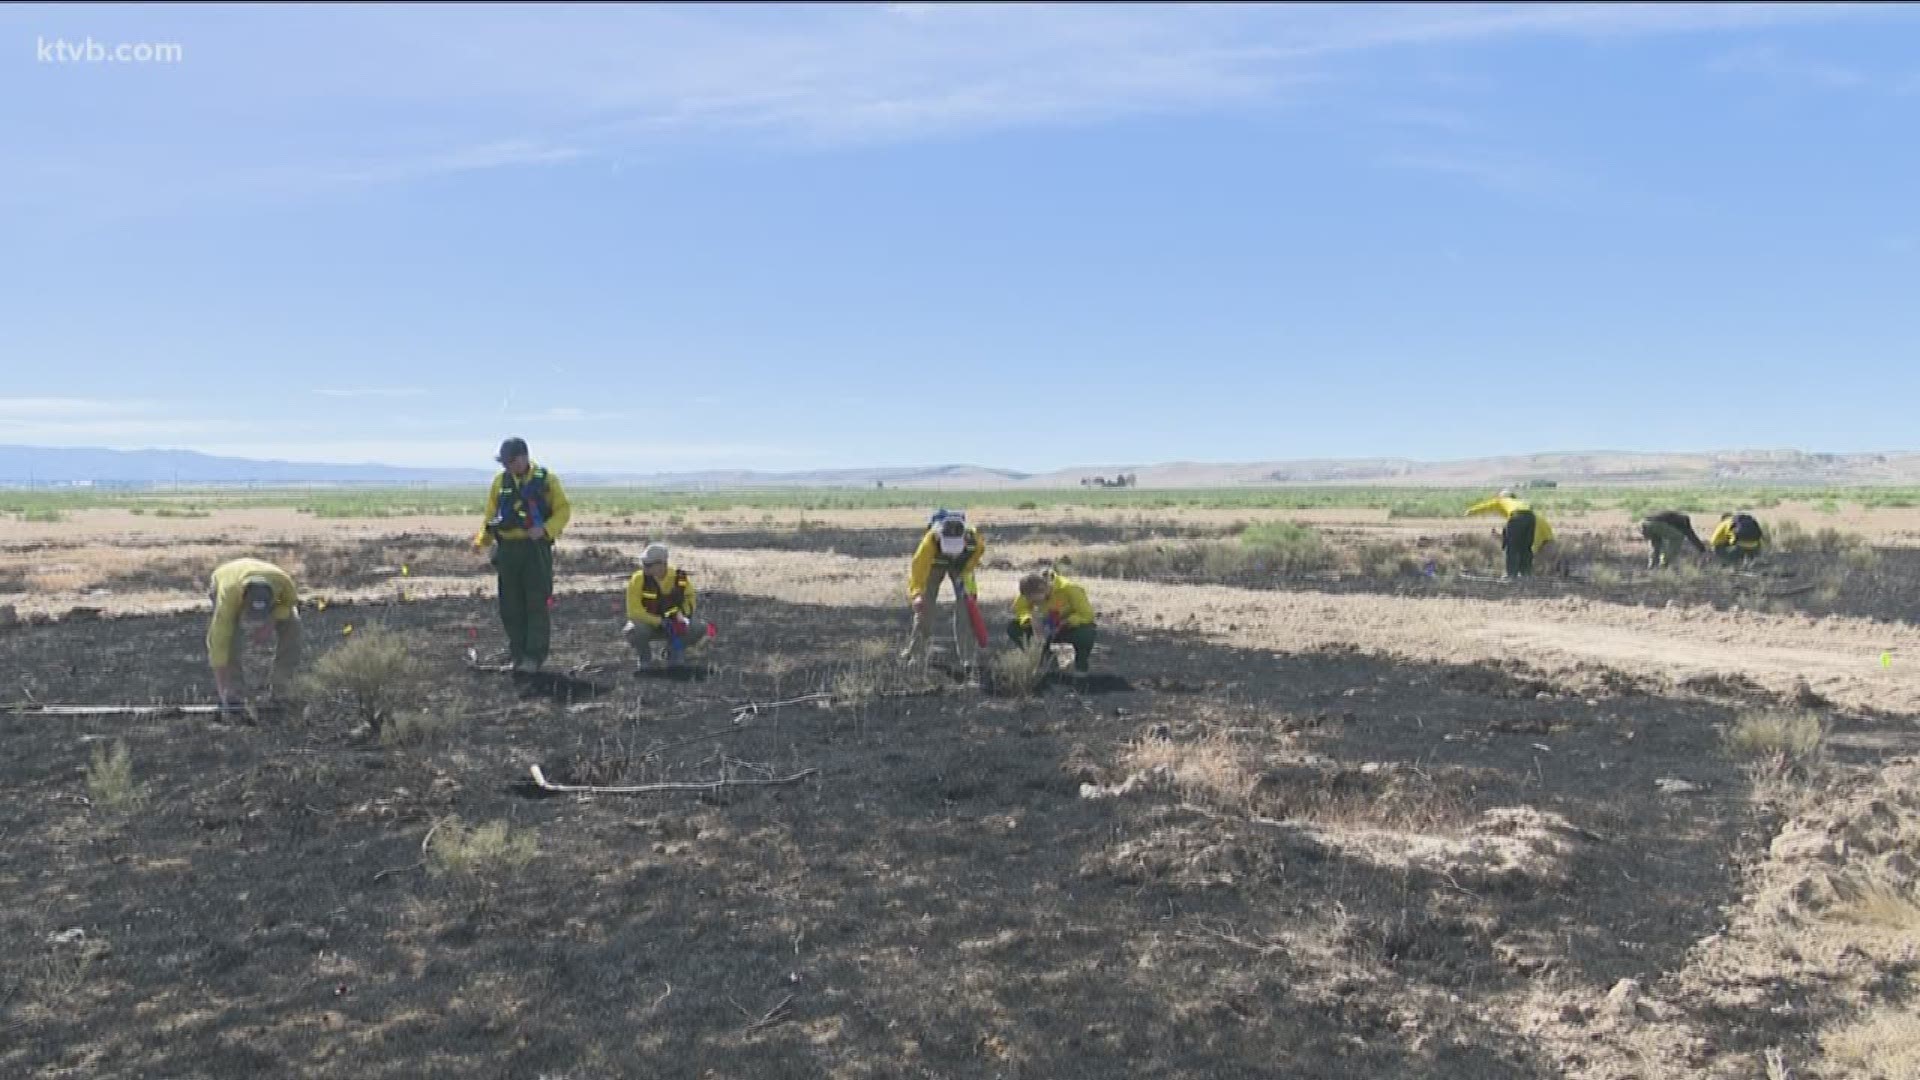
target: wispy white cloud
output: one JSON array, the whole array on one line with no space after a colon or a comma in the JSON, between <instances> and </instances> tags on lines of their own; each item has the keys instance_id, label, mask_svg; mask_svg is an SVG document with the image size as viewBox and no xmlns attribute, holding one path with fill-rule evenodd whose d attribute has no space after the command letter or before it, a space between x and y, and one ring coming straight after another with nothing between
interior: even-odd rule
<instances>
[{"instance_id":1,"label":"wispy white cloud","mask_svg":"<svg viewBox=\"0 0 1920 1080\"><path fill-rule=\"evenodd\" d=\"M1905 19L1912 13L1870 4L1615 4L1311 5L1055 5L563 6L251 8L211 13L123 8L88 13L97 34L180 39L194 62L159 71L95 73L90 82L39 64L0 72L0 94L37 102L31 129L0 151L14 200L110 205L122 194L160 208L197 198L293 197L491 169L564 166L668 137L764 137L818 144L893 140L1142 114L1299 104L1336 92L1345 63L1377 52L1537 38L1612 38L1709 33L1849 18ZM0 12L0 30L59 32L58 19L37 10L30 16ZM112 88L113 109L87 95Z\"/></svg>"},{"instance_id":2,"label":"wispy white cloud","mask_svg":"<svg viewBox=\"0 0 1920 1080\"><path fill-rule=\"evenodd\" d=\"M1882 80L1860 69L1827 61L1790 55L1773 46L1756 46L1725 53L1707 63L1707 71L1717 74L1750 76L1781 84L1837 90L1865 88Z\"/></svg>"},{"instance_id":3,"label":"wispy white cloud","mask_svg":"<svg viewBox=\"0 0 1920 1080\"><path fill-rule=\"evenodd\" d=\"M240 434L265 434L276 425L260 419L195 415L171 409L156 401L45 397L0 399L0 418L6 442L33 445L84 445L114 448L140 448L160 441L203 438L212 430Z\"/></svg>"},{"instance_id":4,"label":"wispy white cloud","mask_svg":"<svg viewBox=\"0 0 1920 1080\"><path fill-rule=\"evenodd\" d=\"M143 400L45 396L0 398L0 420L14 421L57 420L101 420L149 412L156 408L156 403Z\"/></svg>"}]
</instances>

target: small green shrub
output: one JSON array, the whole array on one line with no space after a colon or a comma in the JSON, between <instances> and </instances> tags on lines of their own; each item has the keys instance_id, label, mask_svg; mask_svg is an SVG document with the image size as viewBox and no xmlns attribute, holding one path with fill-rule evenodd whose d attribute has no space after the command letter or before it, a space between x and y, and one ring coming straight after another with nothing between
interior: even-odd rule
<instances>
[{"instance_id":1,"label":"small green shrub","mask_svg":"<svg viewBox=\"0 0 1920 1080\"><path fill-rule=\"evenodd\" d=\"M125 742L117 740L110 749L104 742L94 745L91 763L84 774L90 801L93 806L105 809L132 809L144 803L144 790L133 781L131 755Z\"/></svg>"},{"instance_id":2,"label":"small green shrub","mask_svg":"<svg viewBox=\"0 0 1920 1080\"><path fill-rule=\"evenodd\" d=\"M1293 522L1266 522L1250 526L1240 534L1239 541L1248 550L1256 568L1283 573L1310 572L1330 568L1334 562L1333 553L1318 530Z\"/></svg>"},{"instance_id":3,"label":"small green shrub","mask_svg":"<svg viewBox=\"0 0 1920 1080\"><path fill-rule=\"evenodd\" d=\"M326 653L300 681L301 691L310 698L347 704L377 732L402 711L418 707L425 697L426 685L423 665L412 654L409 639L375 622L362 627L354 636Z\"/></svg>"}]
</instances>

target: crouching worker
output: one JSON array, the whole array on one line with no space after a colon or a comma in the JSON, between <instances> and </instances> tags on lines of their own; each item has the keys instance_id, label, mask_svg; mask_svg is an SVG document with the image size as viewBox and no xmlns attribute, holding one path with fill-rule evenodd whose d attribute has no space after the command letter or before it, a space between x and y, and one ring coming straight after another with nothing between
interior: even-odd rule
<instances>
[{"instance_id":1,"label":"crouching worker","mask_svg":"<svg viewBox=\"0 0 1920 1080\"><path fill-rule=\"evenodd\" d=\"M1683 553L1683 545L1691 545L1696 552L1705 554L1707 547L1694 530L1689 515L1674 509L1650 515L1640 523L1641 535L1653 545L1649 557L1648 569L1655 569L1673 566Z\"/></svg>"},{"instance_id":2,"label":"crouching worker","mask_svg":"<svg viewBox=\"0 0 1920 1080\"><path fill-rule=\"evenodd\" d=\"M1074 671L1080 674L1088 673L1096 639L1095 616L1084 588L1055 572L1049 571L1026 574L1020 581L1020 595L1014 603L1014 618L1008 625L1009 639L1023 647L1029 647L1038 631L1042 636L1043 648L1050 650L1054 644L1070 644L1074 651Z\"/></svg>"},{"instance_id":3,"label":"crouching worker","mask_svg":"<svg viewBox=\"0 0 1920 1080\"><path fill-rule=\"evenodd\" d=\"M688 649L699 645L712 631L710 624L695 624L692 620L697 601L695 588L684 570L670 566L666 545L655 543L644 549L640 570L632 575L627 588L625 638L644 663L655 659L663 645L669 667L678 667L683 663Z\"/></svg>"},{"instance_id":4,"label":"crouching worker","mask_svg":"<svg viewBox=\"0 0 1920 1080\"><path fill-rule=\"evenodd\" d=\"M1493 498L1474 505L1467 510L1468 516L1498 512L1506 521L1500 537L1505 563L1505 577L1509 579L1532 575L1536 555L1553 540L1552 530L1544 518L1539 517L1527 502L1517 498L1511 489L1503 489Z\"/></svg>"},{"instance_id":5,"label":"crouching worker","mask_svg":"<svg viewBox=\"0 0 1920 1080\"><path fill-rule=\"evenodd\" d=\"M1748 512L1724 513L1709 540L1709 546L1723 564L1743 565L1762 555L1767 542L1765 534L1757 520Z\"/></svg>"},{"instance_id":6,"label":"crouching worker","mask_svg":"<svg viewBox=\"0 0 1920 1080\"><path fill-rule=\"evenodd\" d=\"M900 654L900 660L910 662L925 656L930 647L932 621L943 581L952 580L956 604L964 606L978 595L975 573L986 551L986 542L977 528L968 524L964 512L942 509L935 512L911 560L907 592L912 613L911 638ZM976 624L977 643L984 647L986 630L983 622ZM968 610L970 621L977 604Z\"/></svg>"},{"instance_id":7,"label":"crouching worker","mask_svg":"<svg viewBox=\"0 0 1920 1080\"><path fill-rule=\"evenodd\" d=\"M206 642L221 709L237 708L244 704L243 646L248 643L264 646L270 637L274 639L274 664L267 695L286 689L301 658L302 642L295 584L288 573L264 560L243 557L217 566L212 575L210 596L214 606Z\"/></svg>"}]
</instances>

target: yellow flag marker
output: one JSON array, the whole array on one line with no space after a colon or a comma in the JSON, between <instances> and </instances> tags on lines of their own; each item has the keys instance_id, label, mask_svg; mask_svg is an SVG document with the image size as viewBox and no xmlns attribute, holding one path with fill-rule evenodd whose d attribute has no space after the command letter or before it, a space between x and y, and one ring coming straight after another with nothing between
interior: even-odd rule
<instances>
[{"instance_id":1,"label":"yellow flag marker","mask_svg":"<svg viewBox=\"0 0 1920 1080\"><path fill-rule=\"evenodd\" d=\"M315 601L317 611L325 611L327 606L327 602L324 598L320 598Z\"/></svg>"},{"instance_id":2,"label":"yellow flag marker","mask_svg":"<svg viewBox=\"0 0 1920 1080\"><path fill-rule=\"evenodd\" d=\"M353 631L353 627L349 624L344 627L342 631L343 635L350 635Z\"/></svg>"},{"instance_id":3,"label":"yellow flag marker","mask_svg":"<svg viewBox=\"0 0 1920 1080\"><path fill-rule=\"evenodd\" d=\"M1889 651L1883 651L1880 658L1883 668L1891 668L1891 655Z\"/></svg>"},{"instance_id":4,"label":"yellow flag marker","mask_svg":"<svg viewBox=\"0 0 1920 1080\"><path fill-rule=\"evenodd\" d=\"M408 566L404 565L401 568L401 573L403 577L410 576L410 571Z\"/></svg>"}]
</instances>

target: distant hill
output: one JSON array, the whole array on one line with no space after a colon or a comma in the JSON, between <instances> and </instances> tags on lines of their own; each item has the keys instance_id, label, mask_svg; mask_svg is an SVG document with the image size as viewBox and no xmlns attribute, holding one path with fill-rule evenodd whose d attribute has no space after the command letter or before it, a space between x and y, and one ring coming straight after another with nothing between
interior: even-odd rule
<instances>
[{"instance_id":1,"label":"distant hill","mask_svg":"<svg viewBox=\"0 0 1920 1080\"><path fill-rule=\"evenodd\" d=\"M1743 450L1699 453L1565 452L1434 462L1395 458L1088 466L1037 474L972 465L844 469L778 473L738 470L642 474L616 474L569 470L562 461L554 465L571 484L613 484L671 489L875 487L964 490L1076 488L1095 479L1131 475L1141 488L1239 487L1302 484L1481 486L1542 480L1568 485L1656 484L1670 486L1737 484L1814 485L1920 485L1920 452L1831 454L1786 450ZM114 450L0 446L0 487L90 484L105 487L141 487L173 485L378 486L485 483L492 473L478 469L414 468L376 464L321 464L220 457L182 450Z\"/></svg>"},{"instance_id":2,"label":"distant hill","mask_svg":"<svg viewBox=\"0 0 1920 1080\"><path fill-rule=\"evenodd\" d=\"M37 486L87 484L112 487L140 487L175 484L204 485L278 485L371 486L448 483L485 484L492 474L472 469L407 468L380 464L319 464L214 456L186 450L120 450L0 445L0 486Z\"/></svg>"}]
</instances>

